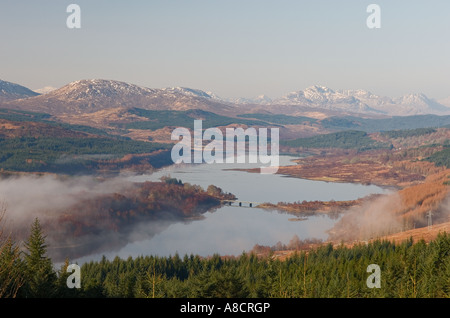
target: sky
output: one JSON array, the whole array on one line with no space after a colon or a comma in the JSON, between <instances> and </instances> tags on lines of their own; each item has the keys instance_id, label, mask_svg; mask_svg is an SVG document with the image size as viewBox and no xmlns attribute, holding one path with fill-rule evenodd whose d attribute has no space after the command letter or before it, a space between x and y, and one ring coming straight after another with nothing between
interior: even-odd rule
<instances>
[{"instance_id":1,"label":"sky","mask_svg":"<svg viewBox=\"0 0 450 318\"><path fill-rule=\"evenodd\" d=\"M0 0L0 79L20 84L36 90L46 86L59 87L76 80L97 78L117 80L152 88L181 86L209 91L226 98L246 97L250 98L264 94L274 98L315 85L327 86L333 89L364 89L379 95L395 97L411 93L423 93L432 98L440 99L450 97L450 0L369 0L269 0L69 0ZM67 16L66 8L71 2L81 7L81 29L69 29L66 24ZM367 27L366 21L370 14L366 11L368 4L377 3L381 9L381 28L371 29Z\"/></svg>"}]
</instances>

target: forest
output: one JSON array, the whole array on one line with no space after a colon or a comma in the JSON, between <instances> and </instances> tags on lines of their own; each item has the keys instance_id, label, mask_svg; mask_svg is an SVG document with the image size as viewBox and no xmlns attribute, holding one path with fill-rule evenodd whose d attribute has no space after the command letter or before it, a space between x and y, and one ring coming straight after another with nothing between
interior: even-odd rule
<instances>
[{"instance_id":1,"label":"forest","mask_svg":"<svg viewBox=\"0 0 450 318\"><path fill-rule=\"evenodd\" d=\"M321 126L324 128L336 130L348 130L352 129L357 130L361 130L369 133L373 132L377 132L397 130L407 130L419 128L444 127L450 124L450 116L443 116L433 115L428 115L397 116L386 118L363 118L352 116L338 116L325 118L321 122Z\"/></svg>"},{"instance_id":2,"label":"forest","mask_svg":"<svg viewBox=\"0 0 450 318\"><path fill-rule=\"evenodd\" d=\"M443 166L449 168L450 168L450 147L447 146L446 148L441 151L435 153L426 159L429 161L434 162L436 166Z\"/></svg>"},{"instance_id":3,"label":"forest","mask_svg":"<svg viewBox=\"0 0 450 318\"><path fill-rule=\"evenodd\" d=\"M99 261L92 261L81 265L81 288L68 289L66 283L70 274L66 271L69 259L58 269L54 269L51 259L46 256L46 242L39 220L35 219L31 227L29 237L25 242L25 252L20 254L18 245L9 238L0 242L0 297L49 297L58 298L69 297L92 298L226 298L371 298L379 297L392 298L450 298L450 235L441 232L432 242L406 240L397 244L387 241L377 240L366 244L362 243L349 247L342 245L323 244L312 250L296 252L284 260L278 259L271 254L260 258L253 253L244 253L240 256L224 257L216 254L209 257L201 257L197 255L175 255L167 257L147 256L123 259L116 257L110 261L104 257ZM381 288L369 288L367 282L369 275L367 269L370 264L379 265L381 272Z\"/></svg>"},{"instance_id":4,"label":"forest","mask_svg":"<svg viewBox=\"0 0 450 318\"><path fill-rule=\"evenodd\" d=\"M350 130L339 132L298 139L293 140L281 141L279 145L292 147L315 148L333 148L352 149L356 149L361 151L373 149L389 148L389 144L379 142L373 139L364 131Z\"/></svg>"},{"instance_id":5,"label":"forest","mask_svg":"<svg viewBox=\"0 0 450 318\"><path fill-rule=\"evenodd\" d=\"M220 115L210 112L196 109L184 111L162 110L146 110L137 108L133 108L129 112L135 115L147 118L147 121L140 121L124 124L117 124L118 127L129 129L137 129L154 130L161 129L167 126L174 127L184 127L193 129L194 119L203 119L203 128L226 126L231 124L235 124L253 126L257 125L264 126L269 125L266 122L258 120L234 118Z\"/></svg>"},{"instance_id":6,"label":"forest","mask_svg":"<svg viewBox=\"0 0 450 318\"><path fill-rule=\"evenodd\" d=\"M64 123L52 120L51 116L47 114L5 109L0 109L0 164L2 172L44 172L70 174L97 173L101 170L117 171L123 169L131 169L148 170L154 167L160 167L172 163L169 151L170 145L151 142L137 141L124 136L110 134L108 129L105 130L87 126Z\"/></svg>"},{"instance_id":7,"label":"forest","mask_svg":"<svg viewBox=\"0 0 450 318\"><path fill-rule=\"evenodd\" d=\"M384 135L390 138L403 138L421 136L429 134L436 132L436 129L430 128L417 128L417 129L397 130L388 131L381 133Z\"/></svg>"},{"instance_id":8,"label":"forest","mask_svg":"<svg viewBox=\"0 0 450 318\"><path fill-rule=\"evenodd\" d=\"M40 138L30 137L21 137L19 138L0 138L0 163L3 170L16 171L78 173L84 170L93 170L107 160L114 159L129 154L136 154L151 153L158 150L168 149L168 146L160 144L131 140L125 140L97 137L84 138L62 137L44 137Z\"/></svg>"},{"instance_id":9,"label":"forest","mask_svg":"<svg viewBox=\"0 0 450 318\"><path fill-rule=\"evenodd\" d=\"M317 119L303 116L291 116L283 114L276 114L256 113L245 114L237 115L237 117L246 118L252 118L265 121L270 123L284 125L299 125L297 124L315 123L318 121Z\"/></svg>"}]
</instances>

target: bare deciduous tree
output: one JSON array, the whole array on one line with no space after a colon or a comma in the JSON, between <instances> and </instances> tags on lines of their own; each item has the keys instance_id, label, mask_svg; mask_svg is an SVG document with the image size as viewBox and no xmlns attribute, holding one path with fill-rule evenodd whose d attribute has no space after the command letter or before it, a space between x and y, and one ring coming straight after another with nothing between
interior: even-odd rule
<instances>
[{"instance_id":1,"label":"bare deciduous tree","mask_svg":"<svg viewBox=\"0 0 450 318\"><path fill-rule=\"evenodd\" d=\"M24 279L21 267L22 262L20 256L19 246L15 243L12 237L12 234L7 232L6 221L6 215L7 207L4 202L0 204L0 298L7 298L5 297L15 298L20 288L24 284Z\"/></svg>"}]
</instances>

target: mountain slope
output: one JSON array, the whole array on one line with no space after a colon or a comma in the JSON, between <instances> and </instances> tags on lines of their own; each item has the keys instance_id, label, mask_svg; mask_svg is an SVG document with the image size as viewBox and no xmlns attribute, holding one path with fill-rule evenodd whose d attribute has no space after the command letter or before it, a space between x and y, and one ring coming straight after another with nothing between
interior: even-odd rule
<instances>
[{"instance_id":1,"label":"mountain slope","mask_svg":"<svg viewBox=\"0 0 450 318\"><path fill-rule=\"evenodd\" d=\"M450 95L449 97L442 99L438 101L440 104L445 106L450 107Z\"/></svg>"},{"instance_id":2,"label":"mountain slope","mask_svg":"<svg viewBox=\"0 0 450 318\"><path fill-rule=\"evenodd\" d=\"M315 85L304 90L289 93L287 95L273 101L274 104L287 105L293 105L306 106L331 110L341 110L359 113L380 113L377 110L370 107L354 96L342 94L327 87Z\"/></svg>"},{"instance_id":3,"label":"mountain slope","mask_svg":"<svg viewBox=\"0 0 450 318\"><path fill-rule=\"evenodd\" d=\"M444 115L450 114L450 107L440 103L422 94L412 94L395 98L379 96L364 90L333 90L327 87L317 85L309 87L304 90L292 92L280 98L272 100L268 96L262 95L254 99L241 98L237 99L223 99L213 93L191 88L177 87L158 89L153 89L118 81L98 79L76 81L45 94L41 95L17 84L0 81L0 102L3 107L22 110L48 113L54 115L70 115L89 114L108 109L119 108L139 108L149 110L175 110L184 111L192 109L199 109L223 115L233 115L250 112L270 112L304 116L308 113L323 112L329 115L349 115L353 114L372 115L405 116L429 114Z\"/></svg>"},{"instance_id":4,"label":"mountain slope","mask_svg":"<svg viewBox=\"0 0 450 318\"><path fill-rule=\"evenodd\" d=\"M423 94L410 94L394 99L396 110L397 113L402 115L435 114L450 114L450 108L439 103L429 98ZM390 112L395 115L395 112Z\"/></svg>"},{"instance_id":5,"label":"mountain slope","mask_svg":"<svg viewBox=\"0 0 450 318\"><path fill-rule=\"evenodd\" d=\"M290 93L281 98L274 100L273 104L307 106L323 109L349 111L357 113L364 113L381 114L403 116L427 114L437 114L441 115L450 114L450 107L445 106L423 94L410 94L396 98L382 97L363 90L341 90L335 91L330 88L316 85L300 91Z\"/></svg>"},{"instance_id":6,"label":"mountain slope","mask_svg":"<svg viewBox=\"0 0 450 318\"><path fill-rule=\"evenodd\" d=\"M40 95L39 94L23 86L13 83L1 80L0 81L0 102L2 102L14 100L31 97L36 96Z\"/></svg>"},{"instance_id":7,"label":"mountain slope","mask_svg":"<svg viewBox=\"0 0 450 318\"><path fill-rule=\"evenodd\" d=\"M120 107L131 108L136 107L151 110L176 110L199 109L216 112L224 112L231 111L232 107L216 100L212 100L204 96L200 96L197 94L187 94L183 91L172 89L152 89L118 81L98 79L76 81L43 95L16 101L12 101L4 104L5 107L23 110L45 112L53 115L91 113L101 110Z\"/></svg>"}]
</instances>

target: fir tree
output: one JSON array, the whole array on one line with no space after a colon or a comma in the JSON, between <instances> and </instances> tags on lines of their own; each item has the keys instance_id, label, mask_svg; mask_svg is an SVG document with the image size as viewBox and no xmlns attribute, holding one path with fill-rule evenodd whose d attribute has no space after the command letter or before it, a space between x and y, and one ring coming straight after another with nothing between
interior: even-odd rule
<instances>
[{"instance_id":1,"label":"fir tree","mask_svg":"<svg viewBox=\"0 0 450 318\"><path fill-rule=\"evenodd\" d=\"M25 243L26 250L25 254L26 278L26 282L24 290L25 292L24 296L28 297L45 298L54 296L57 278L56 274L53 268L51 259L46 256L47 248L44 235L38 218L36 218L31 227L30 235L28 239Z\"/></svg>"},{"instance_id":2,"label":"fir tree","mask_svg":"<svg viewBox=\"0 0 450 318\"><path fill-rule=\"evenodd\" d=\"M81 293L79 292L77 288L69 288L67 285L67 280L71 274L67 270L70 264L68 259L66 259L64 263L61 267L57 274L56 289L54 296L54 297L59 298L72 298L80 296Z\"/></svg>"}]
</instances>

